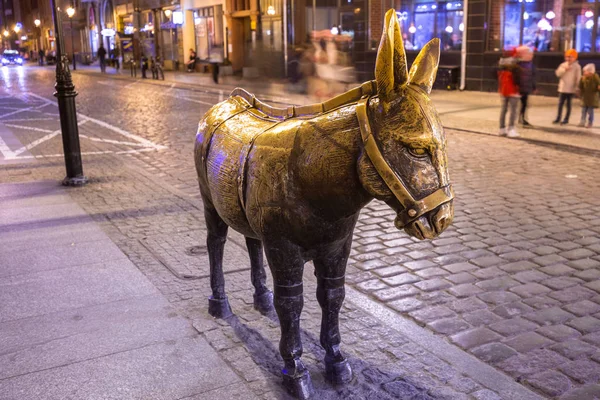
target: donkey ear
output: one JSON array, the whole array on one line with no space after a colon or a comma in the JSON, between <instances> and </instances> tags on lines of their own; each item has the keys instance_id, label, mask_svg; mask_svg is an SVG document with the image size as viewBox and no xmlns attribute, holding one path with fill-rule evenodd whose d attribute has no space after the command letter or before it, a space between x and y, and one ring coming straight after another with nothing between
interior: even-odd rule
<instances>
[{"instance_id":1,"label":"donkey ear","mask_svg":"<svg viewBox=\"0 0 600 400\"><path fill-rule=\"evenodd\" d=\"M410 84L414 84L420 86L428 95L431 91L431 89L435 80L439 63L440 51L440 42L438 38L434 38L425 45L422 49L413 63L411 67L408 80Z\"/></svg>"},{"instance_id":2,"label":"donkey ear","mask_svg":"<svg viewBox=\"0 0 600 400\"><path fill-rule=\"evenodd\" d=\"M408 78L405 53L398 22L395 10L391 9L385 14L385 22L381 40L376 61L375 74L378 90L378 95L384 100L392 100L395 89L407 82Z\"/></svg>"}]
</instances>

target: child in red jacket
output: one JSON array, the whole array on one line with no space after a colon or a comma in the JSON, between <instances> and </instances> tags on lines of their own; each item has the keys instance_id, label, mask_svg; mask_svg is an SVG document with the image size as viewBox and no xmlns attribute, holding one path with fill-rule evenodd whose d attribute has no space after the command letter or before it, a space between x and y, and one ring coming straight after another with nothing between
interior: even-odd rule
<instances>
[{"instance_id":1,"label":"child in red jacket","mask_svg":"<svg viewBox=\"0 0 600 400\"><path fill-rule=\"evenodd\" d=\"M519 87L520 71L516 58L516 49L500 58L498 72L499 93L502 95L502 107L500 115L500 129L499 133L501 136L516 137L520 137L515 128L515 124L517 115L517 106L521 96ZM506 126L506 114L509 110L509 114L508 129Z\"/></svg>"}]
</instances>

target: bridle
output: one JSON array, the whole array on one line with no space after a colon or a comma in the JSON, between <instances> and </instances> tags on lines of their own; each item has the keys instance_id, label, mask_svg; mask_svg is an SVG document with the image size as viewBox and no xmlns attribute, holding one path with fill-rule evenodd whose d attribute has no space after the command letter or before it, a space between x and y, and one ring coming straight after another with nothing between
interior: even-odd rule
<instances>
[{"instance_id":1,"label":"bridle","mask_svg":"<svg viewBox=\"0 0 600 400\"><path fill-rule=\"evenodd\" d=\"M363 96L357 103L356 111L364 147L368 156L379 175L384 181L396 198L404 208L397 216L397 227L402 228L427 213L446 203L452 201L454 197L453 189L451 184L444 185L431 194L421 199L416 199L411 195L401 177L397 175L384 158L381 152L374 136L373 136L367 113L368 105L371 95Z\"/></svg>"}]
</instances>

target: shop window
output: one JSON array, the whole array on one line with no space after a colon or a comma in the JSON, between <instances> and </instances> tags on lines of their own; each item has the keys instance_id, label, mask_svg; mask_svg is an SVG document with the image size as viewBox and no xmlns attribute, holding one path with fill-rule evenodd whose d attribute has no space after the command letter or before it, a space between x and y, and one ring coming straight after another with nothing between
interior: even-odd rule
<instances>
[{"instance_id":1,"label":"shop window","mask_svg":"<svg viewBox=\"0 0 600 400\"><path fill-rule=\"evenodd\" d=\"M442 50L460 50L462 43L462 32L464 28L464 18L463 5L462 1L442 2L427 2L417 0L413 1L403 1L397 12L402 31L404 43L407 50L417 50L421 48L434 37L441 38Z\"/></svg>"}]
</instances>

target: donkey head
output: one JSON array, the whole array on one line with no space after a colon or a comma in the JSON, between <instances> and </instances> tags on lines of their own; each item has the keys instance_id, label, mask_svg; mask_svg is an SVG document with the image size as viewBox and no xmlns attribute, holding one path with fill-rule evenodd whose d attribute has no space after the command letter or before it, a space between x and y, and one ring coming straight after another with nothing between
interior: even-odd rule
<instances>
[{"instance_id":1,"label":"donkey head","mask_svg":"<svg viewBox=\"0 0 600 400\"><path fill-rule=\"evenodd\" d=\"M368 118L371 122L371 134L376 144L374 152L379 151L379 156L372 156L365 141L366 156L359 161L360 176L364 187L375 197L384 201L398 213L395 222L396 227L419 239L434 238L449 226L453 218L452 192L447 168L446 142L443 128L429 95L437 72L440 50L439 39L433 39L422 49L408 72L404 47L395 10L389 10L386 14L384 29L377 56L375 71L378 96L371 99L368 108Z\"/></svg>"}]
</instances>

